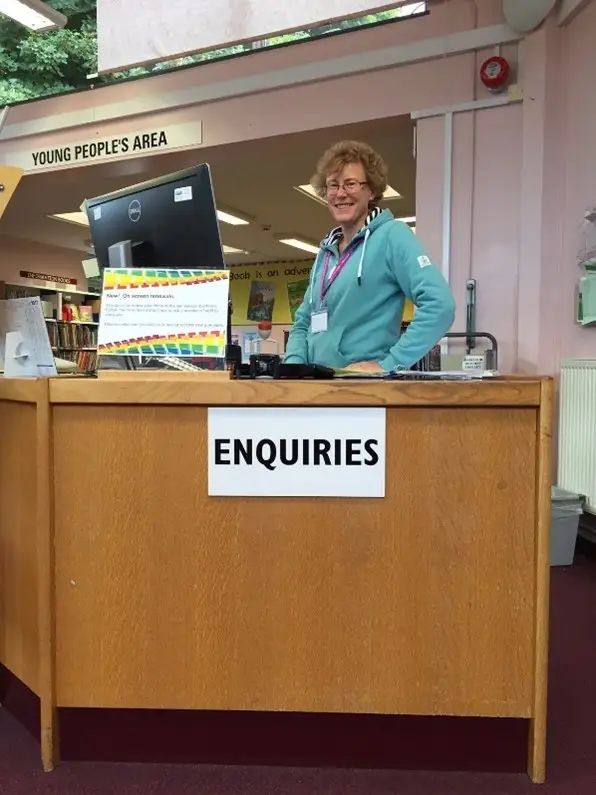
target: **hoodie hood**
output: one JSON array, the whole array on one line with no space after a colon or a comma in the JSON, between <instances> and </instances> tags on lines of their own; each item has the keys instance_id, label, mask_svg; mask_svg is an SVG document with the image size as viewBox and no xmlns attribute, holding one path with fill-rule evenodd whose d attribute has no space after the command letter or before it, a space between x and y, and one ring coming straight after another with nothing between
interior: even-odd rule
<instances>
[{"instance_id":1,"label":"hoodie hood","mask_svg":"<svg viewBox=\"0 0 596 795\"><path fill-rule=\"evenodd\" d=\"M389 209L382 210L378 207L373 207L369 213L362 228L354 238L355 240L367 233L372 234L375 229L387 222L394 220L394 216ZM321 249L329 249L333 250L342 236L342 228L339 226L330 231L326 237L322 240L320 245Z\"/></svg>"},{"instance_id":2,"label":"hoodie hood","mask_svg":"<svg viewBox=\"0 0 596 795\"><path fill-rule=\"evenodd\" d=\"M349 246L362 241L358 254L357 278L359 286L362 283L364 264L368 241L375 230L387 223L394 221L394 217L390 210L374 207L369 213L362 228L354 237ZM311 273L310 284L314 284L322 260L320 255L323 251L327 252L326 257L336 253L338 241L342 238L342 230L340 226L333 229L321 243L320 250Z\"/></svg>"}]
</instances>

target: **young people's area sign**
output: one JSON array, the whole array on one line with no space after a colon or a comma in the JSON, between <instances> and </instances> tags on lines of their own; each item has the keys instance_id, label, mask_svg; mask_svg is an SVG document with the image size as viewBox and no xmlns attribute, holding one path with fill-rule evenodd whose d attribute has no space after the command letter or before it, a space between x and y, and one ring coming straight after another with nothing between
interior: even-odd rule
<instances>
[{"instance_id":1,"label":"young people's area sign","mask_svg":"<svg viewBox=\"0 0 596 795\"><path fill-rule=\"evenodd\" d=\"M200 146L204 140L201 120L193 120L192 122L165 126L159 128L126 132L115 135L106 135L99 126L87 138L74 140L56 145L26 148L9 154L10 164L19 168L26 173L63 169L109 161L133 158L193 147Z\"/></svg>"}]
</instances>

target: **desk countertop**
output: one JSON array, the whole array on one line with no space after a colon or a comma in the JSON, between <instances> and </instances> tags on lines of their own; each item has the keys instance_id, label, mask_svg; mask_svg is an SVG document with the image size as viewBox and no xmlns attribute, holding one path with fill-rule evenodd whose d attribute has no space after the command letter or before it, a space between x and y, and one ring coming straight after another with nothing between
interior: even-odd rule
<instances>
[{"instance_id":1,"label":"desk countertop","mask_svg":"<svg viewBox=\"0 0 596 795\"><path fill-rule=\"evenodd\" d=\"M334 406L349 405L372 406L540 406L542 382L549 379L537 377L499 377L484 381L381 382L377 380L297 381L231 380L223 373L216 377L195 377L184 374L157 374L152 376L124 373L114 377L92 379L86 378L57 378L49 380L49 400L55 404L93 404L210 405Z\"/></svg>"},{"instance_id":2,"label":"desk countertop","mask_svg":"<svg viewBox=\"0 0 596 795\"><path fill-rule=\"evenodd\" d=\"M139 374L120 373L116 376L93 378L62 377L47 379L0 379L0 399L22 402L36 402L48 395L50 404L66 404L217 405L335 406L348 405L379 406L539 406L541 401L541 386L549 377L501 376L489 380L457 381L380 381L376 379L303 381L231 380L223 373L196 377L192 374L180 373Z\"/></svg>"}]
</instances>

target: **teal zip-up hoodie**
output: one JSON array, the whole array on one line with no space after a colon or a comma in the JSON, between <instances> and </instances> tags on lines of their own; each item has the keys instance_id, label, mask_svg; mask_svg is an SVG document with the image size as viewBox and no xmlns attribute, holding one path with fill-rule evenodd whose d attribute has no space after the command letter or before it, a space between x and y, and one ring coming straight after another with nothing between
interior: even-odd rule
<instances>
[{"instance_id":1,"label":"teal zip-up hoodie","mask_svg":"<svg viewBox=\"0 0 596 795\"><path fill-rule=\"evenodd\" d=\"M377 362L386 372L410 368L429 352L451 327L455 314L455 303L447 282L431 261L416 236L406 224L395 219L389 210L374 209L351 245L352 254L322 300L321 287L326 256L330 255L328 272L332 272L339 258L338 243L342 233L339 228L332 231L322 243L311 271L309 285L289 336L285 358L287 363L313 363L339 369L361 361ZM402 318L406 297L416 306L415 315L406 332L400 336ZM327 309L327 330L315 333L311 329L311 314Z\"/></svg>"}]
</instances>

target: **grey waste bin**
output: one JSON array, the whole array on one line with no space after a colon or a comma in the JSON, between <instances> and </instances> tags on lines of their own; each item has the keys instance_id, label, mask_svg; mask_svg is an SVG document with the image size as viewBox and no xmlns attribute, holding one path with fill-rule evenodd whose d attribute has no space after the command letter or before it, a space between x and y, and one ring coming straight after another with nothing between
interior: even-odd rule
<instances>
[{"instance_id":1,"label":"grey waste bin","mask_svg":"<svg viewBox=\"0 0 596 795\"><path fill-rule=\"evenodd\" d=\"M554 486L551 489L551 547L550 556L551 566L567 566L573 563L578 532L579 518L583 511L585 500L582 496Z\"/></svg>"}]
</instances>

